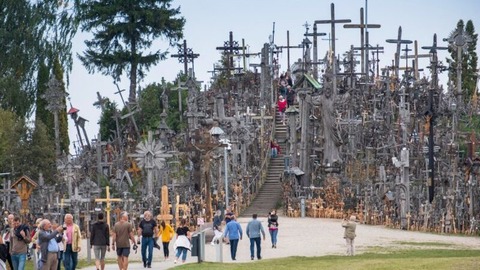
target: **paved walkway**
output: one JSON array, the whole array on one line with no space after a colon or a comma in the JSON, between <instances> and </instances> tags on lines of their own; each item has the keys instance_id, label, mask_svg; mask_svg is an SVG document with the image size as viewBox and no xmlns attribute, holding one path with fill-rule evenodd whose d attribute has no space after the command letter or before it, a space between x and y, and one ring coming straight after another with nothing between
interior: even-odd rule
<instances>
[{"instance_id":1,"label":"paved walkway","mask_svg":"<svg viewBox=\"0 0 480 270\"><path fill-rule=\"evenodd\" d=\"M262 255L263 259L295 256L308 256L341 255L345 253L345 249L341 220L310 218L289 218L280 216L277 249L272 249L269 236L267 231L266 241L262 241ZM401 242L422 242L449 243L451 247L479 249L480 239L475 237L454 236L388 229L382 226L358 225L355 243L358 252L362 252L373 246L399 246ZM173 241L170 245L171 260L163 261L163 250L159 251L154 248L154 261L151 269L168 269L174 267L173 258ZM249 251L249 241L244 232L244 238L239 243L236 262L251 262ZM141 260L140 249L137 254L132 254L129 259L134 262L130 264L129 270L144 269ZM206 252L205 261L216 261L215 246L207 244L205 248ZM229 245L223 245L223 261L227 263L233 263L230 258ZM245 231L249 218L239 218L239 221ZM189 252L186 263L197 263L197 257L191 257ZM110 264L105 268L109 270L118 269L117 264ZM107 258L115 259L115 252L108 252ZM84 247L79 257L86 258L86 252ZM259 218L263 225L266 226L266 218ZM83 269L95 270L95 266Z\"/></svg>"}]
</instances>

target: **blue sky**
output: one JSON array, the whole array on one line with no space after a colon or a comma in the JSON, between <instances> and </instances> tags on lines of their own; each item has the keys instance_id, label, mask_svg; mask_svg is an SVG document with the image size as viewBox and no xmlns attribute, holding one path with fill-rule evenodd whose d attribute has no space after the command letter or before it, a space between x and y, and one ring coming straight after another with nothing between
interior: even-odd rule
<instances>
[{"instance_id":1,"label":"blue sky","mask_svg":"<svg viewBox=\"0 0 480 270\"><path fill-rule=\"evenodd\" d=\"M233 38L240 43L244 39L250 53L260 52L263 44L268 42L275 22L275 44L282 46L287 45L287 31L290 31L290 45L296 45L301 43L305 29L304 25L307 21L310 25L316 20L330 20L330 4L335 3L335 19L351 19L356 25L360 20L360 8L365 6L366 0L302 0L298 1L288 0L244 0L240 1L222 0L173 0L172 7L181 7L181 14L186 20L184 35L190 49L201 55L195 61L195 72L198 79L207 83L211 80L209 71L220 58L220 52L215 49L229 39L229 32L233 31ZM438 35L439 46L447 46L441 39L448 37L459 19L472 20L475 26L476 33L480 33L480 20L478 16L480 9L480 1L476 0L368 0L368 23L381 25L381 29L370 29L370 44L384 46L385 52L380 58L380 67L391 64L396 46L385 42L386 39L396 39L398 27L402 27L403 32L402 39L418 40L419 46L431 46L434 33ZM117 90L111 78L100 74L89 74L76 58L70 80L69 91L72 105L80 110L79 115L90 121L85 125L90 139L97 137L100 111L92 105L96 99L96 91L121 104L120 97L114 94ZM151 69L144 81L139 83L142 87L154 82L160 82L162 77L169 81L173 80L179 72L183 70L183 64L173 57ZM360 32L356 29L345 29L340 25L336 26L336 50L338 55L349 49L352 44L356 46L360 46ZM86 34L78 34L74 41L74 54L80 53L85 49L84 40L90 37ZM319 57L323 57L329 45L327 40L319 40ZM287 54L285 50L279 57L282 72L286 70ZM292 63L301 56L301 50L295 49L290 52ZM76 141L76 131L71 120L69 120L71 141ZM167 42L159 40L153 49L168 49ZM318 32L330 33L330 25L318 25ZM128 79L124 77L119 88L128 89ZM259 63L260 59L256 57L249 57L249 63ZM420 67L428 66L428 59L420 61ZM177 54L177 48L169 48L171 54ZM439 54L439 59L445 59L447 52ZM419 48L419 54L428 52ZM480 43L476 53L480 55Z\"/></svg>"}]
</instances>

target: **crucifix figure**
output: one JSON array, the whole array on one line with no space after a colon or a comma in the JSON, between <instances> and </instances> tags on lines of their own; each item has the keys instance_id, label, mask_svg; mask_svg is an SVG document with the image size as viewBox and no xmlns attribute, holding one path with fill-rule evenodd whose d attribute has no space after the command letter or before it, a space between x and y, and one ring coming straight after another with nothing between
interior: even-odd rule
<instances>
[{"instance_id":1,"label":"crucifix figure","mask_svg":"<svg viewBox=\"0 0 480 270\"><path fill-rule=\"evenodd\" d=\"M107 219L107 223L110 228L111 228L110 220L111 202L119 202L123 200L116 198L111 198L110 195L109 186L106 186L106 198L101 198L95 199L95 202L106 202L106 210L105 208Z\"/></svg>"}]
</instances>

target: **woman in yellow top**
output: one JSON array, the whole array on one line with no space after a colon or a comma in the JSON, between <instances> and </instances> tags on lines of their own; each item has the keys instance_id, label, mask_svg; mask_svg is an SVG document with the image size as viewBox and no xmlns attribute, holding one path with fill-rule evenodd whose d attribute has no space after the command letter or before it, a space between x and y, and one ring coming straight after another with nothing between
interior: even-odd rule
<instances>
[{"instance_id":1,"label":"woman in yellow top","mask_svg":"<svg viewBox=\"0 0 480 270\"><path fill-rule=\"evenodd\" d=\"M167 260L169 256L169 244L172 239L174 235L174 231L170 225L165 223L165 221L162 221L160 225L158 233L158 237L161 237L163 248L165 260Z\"/></svg>"}]
</instances>

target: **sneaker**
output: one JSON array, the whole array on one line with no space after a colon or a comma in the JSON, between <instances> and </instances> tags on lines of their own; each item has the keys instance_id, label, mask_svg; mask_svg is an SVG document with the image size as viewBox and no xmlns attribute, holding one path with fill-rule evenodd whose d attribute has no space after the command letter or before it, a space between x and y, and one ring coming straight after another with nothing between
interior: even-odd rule
<instances>
[{"instance_id":1,"label":"sneaker","mask_svg":"<svg viewBox=\"0 0 480 270\"><path fill-rule=\"evenodd\" d=\"M143 262L144 269L145 268L147 267L147 263L145 262Z\"/></svg>"},{"instance_id":2,"label":"sneaker","mask_svg":"<svg viewBox=\"0 0 480 270\"><path fill-rule=\"evenodd\" d=\"M211 242L211 245L215 245L215 243L213 242Z\"/></svg>"},{"instance_id":3,"label":"sneaker","mask_svg":"<svg viewBox=\"0 0 480 270\"><path fill-rule=\"evenodd\" d=\"M147 264L147 268L151 268L151 267L150 263L148 266Z\"/></svg>"},{"instance_id":4,"label":"sneaker","mask_svg":"<svg viewBox=\"0 0 480 270\"><path fill-rule=\"evenodd\" d=\"M262 258L263 257L258 257L258 260L261 260Z\"/></svg>"},{"instance_id":5,"label":"sneaker","mask_svg":"<svg viewBox=\"0 0 480 270\"><path fill-rule=\"evenodd\" d=\"M177 264L177 260L175 258L174 263L175 264Z\"/></svg>"},{"instance_id":6,"label":"sneaker","mask_svg":"<svg viewBox=\"0 0 480 270\"><path fill-rule=\"evenodd\" d=\"M254 257L252 255L251 260L254 260Z\"/></svg>"}]
</instances>

